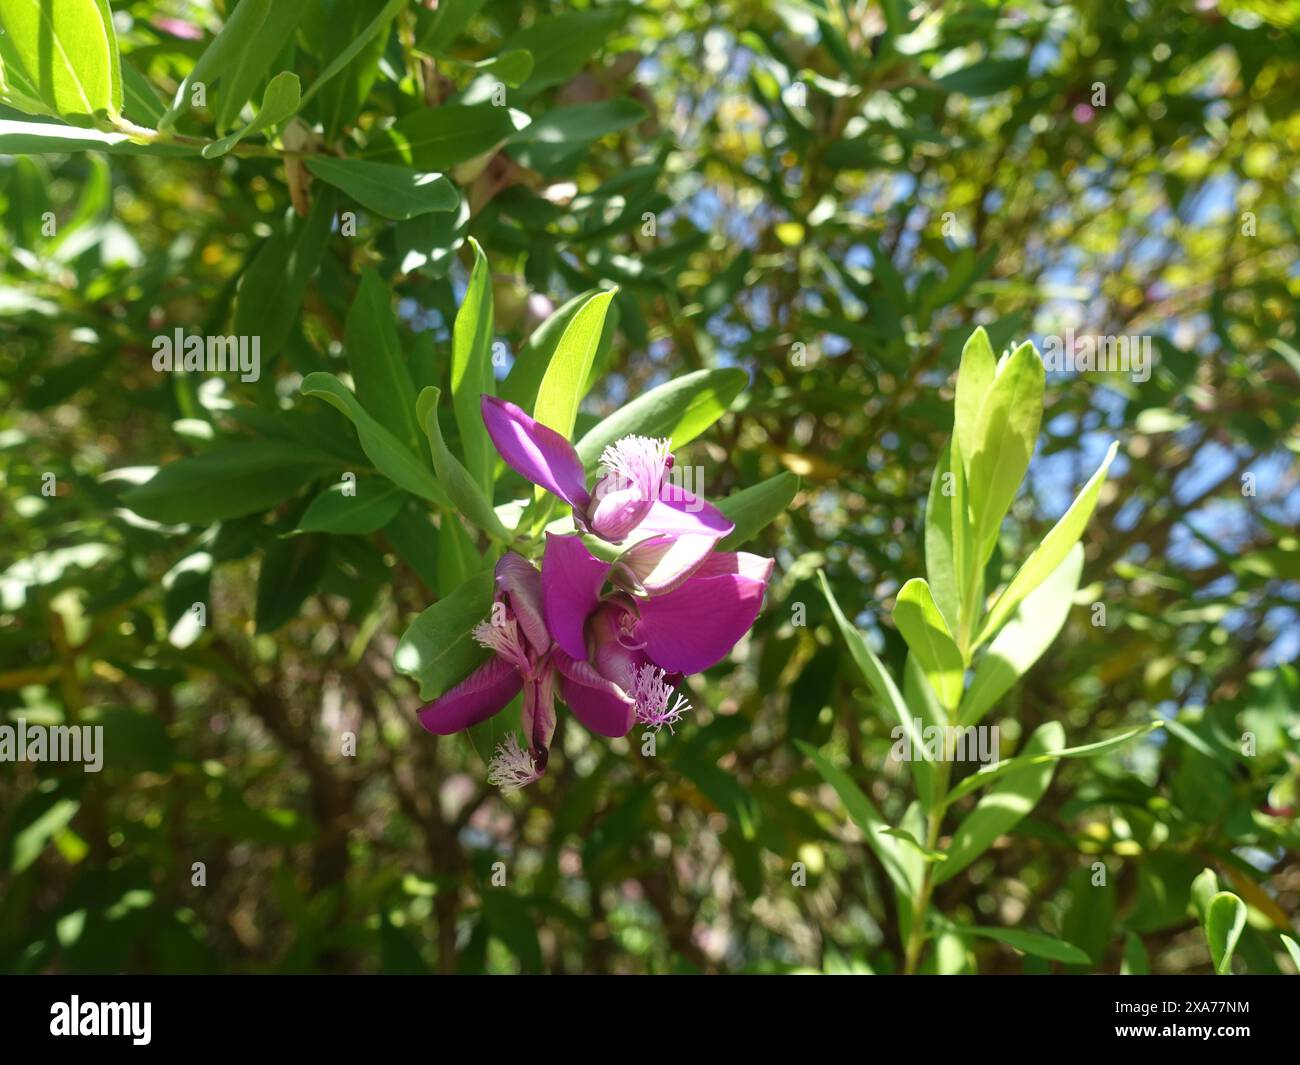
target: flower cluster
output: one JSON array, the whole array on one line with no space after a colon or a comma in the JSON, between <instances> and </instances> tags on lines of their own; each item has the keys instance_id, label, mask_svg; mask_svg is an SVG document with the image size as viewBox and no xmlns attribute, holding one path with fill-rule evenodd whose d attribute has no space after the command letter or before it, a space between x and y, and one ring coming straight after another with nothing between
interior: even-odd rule
<instances>
[{"instance_id":1,"label":"flower cluster","mask_svg":"<svg viewBox=\"0 0 1300 1065\"><path fill-rule=\"evenodd\" d=\"M715 550L735 526L714 505L669 482L673 460L666 441L630 435L604 449L601 475L589 492L582 463L569 441L508 402L485 396L481 407L488 432L507 465L572 506L576 534L547 534L540 570L517 553L507 552L496 565L493 614L474 629L473 637L493 654L482 666L419 712L420 723L434 734L447 735L491 718L523 692L522 719L526 748L513 737L500 746L489 768L489 781L512 790L537 780L545 771L556 723L555 701L557 694L588 730L609 737L623 736L636 724L673 729L691 705L677 689L687 675L704 671L723 659L752 626L760 610L774 561L746 553ZM584 542L584 534L624 547L612 562L595 557Z\"/></svg>"}]
</instances>

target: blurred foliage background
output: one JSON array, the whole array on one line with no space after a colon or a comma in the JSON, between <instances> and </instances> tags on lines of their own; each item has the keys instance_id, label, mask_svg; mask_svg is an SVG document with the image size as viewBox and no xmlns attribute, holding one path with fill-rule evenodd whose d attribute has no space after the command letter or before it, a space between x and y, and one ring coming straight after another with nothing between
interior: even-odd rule
<instances>
[{"instance_id":1,"label":"blurred foliage background","mask_svg":"<svg viewBox=\"0 0 1300 1065\"><path fill-rule=\"evenodd\" d=\"M1276 944L1300 908L1300 701L1297 264L1300 217L1300 4L1282 2L948 4L801 0L407 3L300 117L304 151L348 153L391 143L393 122L484 98L492 59L523 48L534 66L507 95L538 135L502 144L495 133L450 169L463 210L394 222L358 206L355 236L329 223L345 199L258 138L223 159L101 152L0 155L0 456L0 712L6 720L105 725L105 768L0 763L0 967L7 971L342 972L891 970L901 945L884 878L845 812L790 741L823 746L897 823L906 790L886 723L833 632L816 569L900 676L906 647L886 618L902 581L924 572L922 514L931 472L951 430L951 375L969 330L983 323L997 347L1063 333L1153 337L1156 363L1145 383L1121 374L1050 372L1043 434L1015 525L1032 544L1057 517L1113 438L1122 448L1085 541L1084 586L1062 636L996 712L1006 753L1043 720L1061 720L1073 745L1158 716L1177 724L1096 761L1064 762L1035 813L936 897L943 912L983 923L1043 928L1084 948L1097 971L1207 972L1210 960L1188 901L1193 877L1207 865L1252 907L1237 963L1252 972L1292 971ZM778 558L765 615L730 660L691 682L695 712L646 760L634 741L596 741L562 713L563 757L541 784L508 798L484 784L486 750L417 727L418 692L391 664L396 639L474 546L409 496L382 529L283 536L341 471L368 469L349 423L296 388L305 372L343 368L347 316L365 267L391 285L416 386L447 383L450 321L465 287L469 235L483 244L495 273L496 334L513 366L539 321L578 292L618 283L617 318L579 428L661 381L700 367L741 366L751 379L729 415L678 458L703 469L713 498L789 468L804 479L790 511L750 547ZM114 2L132 120L156 118L232 4ZM151 339L176 327L222 335L264 316L262 380L153 372ZM131 512L121 496L160 466L245 441L262 463L193 490L167 523ZM316 73L388 5L372 0L311 0L274 68ZM1048 967L993 941L944 967L990 973ZM1004 576L1023 552L1009 539L989 565ZM206 138L212 124L199 112L177 128Z\"/></svg>"}]
</instances>

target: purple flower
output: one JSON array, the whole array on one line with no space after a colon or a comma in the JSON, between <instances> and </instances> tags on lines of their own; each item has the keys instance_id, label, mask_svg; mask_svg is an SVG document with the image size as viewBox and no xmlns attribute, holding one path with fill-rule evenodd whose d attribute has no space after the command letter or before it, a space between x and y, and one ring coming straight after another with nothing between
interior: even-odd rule
<instances>
[{"instance_id":1,"label":"purple flower","mask_svg":"<svg viewBox=\"0 0 1300 1065\"><path fill-rule=\"evenodd\" d=\"M494 654L468 677L420 710L419 721L430 733L449 735L493 717L523 691L522 720L526 749L512 736L499 747L489 767L489 781L511 791L537 780L546 769L556 722L554 697L558 694L586 729L608 737L623 736L638 722L654 728L673 727L691 705L674 691L685 675L706 670L726 656L758 616L773 561L744 553L713 553L664 593L644 599L618 589L602 597L606 582L618 567L592 557L580 537L548 534L541 572L516 553L505 553L494 570L497 588L491 616L474 627L473 637Z\"/></svg>"},{"instance_id":2,"label":"purple flower","mask_svg":"<svg viewBox=\"0 0 1300 1065\"><path fill-rule=\"evenodd\" d=\"M530 417L515 404L485 394L480 403L486 429L505 462L521 476L553 493L572 507L576 527L612 543L622 543L632 532L693 537L689 545L706 553L735 527L716 507L666 479L674 463L666 440L627 435L605 448L601 456L602 473L589 493L583 464L571 443L556 431Z\"/></svg>"},{"instance_id":3,"label":"purple flower","mask_svg":"<svg viewBox=\"0 0 1300 1065\"><path fill-rule=\"evenodd\" d=\"M555 727L554 698L554 672L550 660L554 644L543 618L541 576L533 565L511 551L502 556L495 569L496 592L491 616L474 627L473 638L494 654L461 682L418 711L422 726L437 735L449 735L485 721L505 708L523 690L522 721L528 748L537 776L544 772Z\"/></svg>"},{"instance_id":4,"label":"purple flower","mask_svg":"<svg viewBox=\"0 0 1300 1065\"><path fill-rule=\"evenodd\" d=\"M564 557L566 571L585 574L580 596L552 594L544 578L544 613L559 645L552 655L559 671L559 694L581 720L593 719L626 722L625 732L636 721L654 728L675 724L690 704L672 693L686 675L701 672L721 661L752 626L760 610L774 561L746 553L715 552L670 591L644 599L620 591L598 598L607 565L592 557L578 537L549 537L543 574L553 557Z\"/></svg>"}]
</instances>

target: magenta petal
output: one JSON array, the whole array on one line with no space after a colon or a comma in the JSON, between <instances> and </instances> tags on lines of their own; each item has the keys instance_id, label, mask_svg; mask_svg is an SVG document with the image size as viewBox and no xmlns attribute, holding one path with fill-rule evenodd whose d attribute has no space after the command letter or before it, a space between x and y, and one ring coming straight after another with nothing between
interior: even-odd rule
<instances>
[{"instance_id":1,"label":"magenta petal","mask_svg":"<svg viewBox=\"0 0 1300 1065\"><path fill-rule=\"evenodd\" d=\"M619 600L607 599L588 622L591 649L588 659L601 675L613 680L625 689L629 689L636 670L650 663L644 652L636 646L636 639L629 633L625 635L631 644L624 643L625 626L635 626L636 614Z\"/></svg>"},{"instance_id":2,"label":"magenta petal","mask_svg":"<svg viewBox=\"0 0 1300 1065\"><path fill-rule=\"evenodd\" d=\"M650 660L669 673L691 674L701 672L721 661L752 626L761 609L772 560L744 554L720 553L711 556L685 583L670 593L638 601L640 619L634 628Z\"/></svg>"},{"instance_id":3,"label":"magenta petal","mask_svg":"<svg viewBox=\"0 0 1300 1065\"><path fill-rule=\"evenodd\" d=\"M590 530L603 539L615 543L620 542L639 526L654 505L653 497L644 495L636 485L626 485L622 487L609 487L614 481L610 478L604 478L597 486L589 516Z\"/></svg>"},{"instance_id":4,"label":"magenta petal","mask_svg":"<svg viewBox=\"0 0 1300 1065\"><path fill-rule=\"evenodd\" d=\"M640 533L654 533L711 535L719 540L734 530L734 525L716 506L684 489L666 482L658 499L642 519L638 527Z\"/></svg>"},{"instance_id":5,"label":"magenta petal","mask_svg":"<svg viewBox=\"0 0 1300 1065\"><path fill-rule=\"evenodd\" d=\"M486 428L496 448L506 463L523 477L555 494L577 509L584 510L590 502L583 465L571 443L556 431L532 418L516 405L496 397L485 395L481 397L481 410Z\"/></svg>"},{"instance_id":6,"label":"magenta petal","mask_svg":"<svg viewBox=\"0 0 1300 1065\"><path fill-rule=\"evenodd\" d=\"M608 573L608 564L592 556L579 536L548 534L542 562L542 582L544 613L547 626L554 641L574 658L586 658L584 629L587 618L596 609L601 588Z\"/></svg>"},{"instance_id":7,"label":"magenta petal","mask_svg":"<svg viewBox=\"0 0 1300 1065\"><path fill-rule=\"evenodd\" d=\"M636 592L643 592L650 596L665 594L680 586L706 561L719 539L717 534L686 533L682 534L661 534L641 541L624 551L614 563L615 582Z\"/></svg>"},{"instance_id":8,"label":"magenta petal","mask_svg":"<svg viewBox=\"0 0 1300 1065\"><path fill-rule=\"evenodd\" d=\"M418 714L421 725L427 730L437 735L449 735L484 721L502 710L520 691L522 680L517 670L507 661L495 655L476 669L463 681L421 709Z\"/></svg>"},{"instance_id":9,"label":"magenta petal","mask_svg":"<svg viewBox=\"0 0 1300 1065\"><path fill-rule=\"evenodd\" d=\"M746 552L717 552L707 558L694 575L701 578L725 575L735 575L760 583L765 586L769 579L774 565L774 560Z\"/></svg>"},{"instance_id":10,"label":"magenta petal","mask_svg":"<svg viewBox=\"0 0 1300 1065\"><path fill-rule=\"evenodd\" d=\"M534 653L540 657L550 648L551 641L544 619L541 575L535 566L514 552L506 552L495 566L495 579L497 587L508 596L510 607Z\"/></svg>"},{"instance_id":11,"label":"magenta petal","mask_svg":"<svg viewBox=\"0 0 1300 1065\"><path fill-rule=\"evenodd\" d=\"M601 675L587 662L575 659L561 651L556 651L553 660L561 673L560 686L561 696L579 721L590 731L609 737L621 737L629 732L635 720L635 702L619 686Z\"/></svg>"}]
</instances>

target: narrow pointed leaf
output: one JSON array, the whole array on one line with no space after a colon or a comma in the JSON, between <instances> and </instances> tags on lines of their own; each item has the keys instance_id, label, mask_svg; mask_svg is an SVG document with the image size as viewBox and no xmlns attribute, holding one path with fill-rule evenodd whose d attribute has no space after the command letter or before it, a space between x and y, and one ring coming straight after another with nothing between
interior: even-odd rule
<instances>
[{"instance_id":1,"label":"narrow pointed leaf","mask_svg":"<svg viewBox=\"0 0 1300 1065\"><path fill-rule=\"evenodd\" d=\"M1015 617L1004 626L981 657L970 686L961 701L958 717L961 725L974 725L1029 670L1055 639L1065 622L1082 573L1083 549L1077 543L1048 578L1024 599Z\"/></svg>"},{"instance_id":2,"label":"narrow pointed leaf","mask_svg":"<svg viewBox=\"0 0 1300 1065\"><path fill-rule=\"evenodd\" d=\"M579 406L584 395L605 318L616 290L609 290L593 296L576 312L560 339L540 384L533 414L534 418L566 437L571 437Z\"/></svg>"},{"instance_id":3,"label":"narrow pointed leaf","mask_svg":"<svg viewBox=\"0 0 1300 1065\"><path fill-rule=\"evenodd\" d=\"M960 583L954 555L954 534L951 492L955 487L955 478L951 466L954 450L951 443L944 451L932 475L925 512L924 533L926 576L936 603L944 617L955 625L959 620L959 595Z\"/></svg>"},{"instance_id":4,"label":"narrow pointed leaf","mask_svg":"<svg viewBox=\"0 0 1300 1065\"><path fill-rule=\"evenodd\" d=\"M718 502L719 509L736 527L718 545L718 550L734 550L745 543L788 509L800 486L800 478L788 470L731 495Z\"/></svg>"},{"instance_id":5,"label":"narrow pointed leaf","mask_svg":"<svg viewBox=\"0 0 1300 1065\"><path fill-rule=\"evenodd\" d=\"M297 74L283 70L268 83L261 105L253 119L238 130L203 147L201 154L208 159L217 158L226 154L245 137L266 131L282 123L295 114L299 107L301 98L300 82Z\"/></svg>"},{"instance_id":6,"label":"narrow pointed leaf","mask_svg":"<svg viewBox=\"0 0 1300 1065\"><path fill-rule=\"evenodd\" d=\"M1018 929L995 928L971 926L957 926L953 929L959 936L985 938L1006 944L1021 952L1051 960L1073 965L1088 965L1091 960L1084 951L1070 943L1043 933Z\"/></svg>"},{"instance_id":7,"label":"narrow pointed leaf","mask_svg":"<svg viewBox=\"0 0 1300 1065\"><path fill-rule=\"evenodd\" d=\"M796 739L796 744L825 780L830 784L844 804L850 816L863 833L869 847L877 857L897 888L904 893L910 890L911 885L896 842L889 834L890 827L868 797L846 773L831 763L809 744Z\"/></svg>"},{"instance_id":8,"label":"narrow pointed leaf","mask_svg":"<svg viewBox=\"0 0 1300 1065\"><path fill-rule=\"evenodd\" d=\"M513 539L501 523L490 501L476 483L465 466L451 454L442 436L437 410L441 390L432 386L422 389L416 404L417 416L427 435L435 470L447 493L465 517L498 541L505 543Z\"/></svg>"},{"instance_id":9,"label":"narrow pointed leaf","mask_svg":"<svg viewBox=\"0 0 1300 1065\"><path fill-rule=\"evenodd\" d=\"M421 699L430 700L464 678L488 655L472 638L473 627L490 616L495 585L491 571L483 571L471 577L449 594L419 614L399 641L394 657L395 666L401 672L415 678L419 685Z\"/></svg>"},{"instance_id":10,"label":"narrow pointed leaf","mask_svg":"<svg viewBox=\"0 0 1300 1065\"><path fill-rule=\"evenodd\" d=\"M893 613L894 620L943 706L950 712L956 709L962 697L964 674L962 655L953 639L947 623L936 605L925 579L912 577L899 591Z\"/></svg>"},{"instance_id":11,"label":"narrow pointed leaf","mask_svg":"<svg viewBox=\"0 0 1300 1065\"><path fill-rule=\"evenodd\" d=\"M0 10L0 101L32 114L45 114L60 117L78 126L89 126L97 117L121 115L123 103L121 66L112 14L106 0L6 0Z\"/></svg>"},{"instance_id":12,"label":"narrow pointed leaf","mask_svg":"<svg viewBox=\"0 0 1300 1065\"><path fill-rule=\"evenodd\" d=\"M1217 975L1232 975L1231 961L1246 922L1247 908L1244 902L1232 892L1222 891L1214 895L1207 905L1204 916L1204 929Z\"/></svg>"},{"instance_id":13,"label":"narrow pointed leaf","mask_svg":"<svg viewBox=\"0 0 1300 1065\"><path fill-rule=\"evenodd\" d=\"M987 786L1011 773L1024 768L1052 763L1064 759L1095 757L1107 751L1124 745L1161 727L1164 722L1151 722L1108 738L1091 743L1048 753L1023 755L1003 760L991 766L987 766L965 778L949 792L944 802L951 804L981 788Z\"/></svg>"},{"instance_id":14,"label":"narrow pointed leaf","mask_svg":"<svg viewBox=\"0 0 1300 1065\"><path fill-rule=\"evenodd\" d=\"M495 461L495 452L485 427L481 410L481 396L494 394L494 379L491 354L494 320L492 284L487 258L478 242L471 237L474 261L464 300L456 317L453 330L451 375L453 407L467 469L484 494L491 499Z\"/></svg>"},{"instance_id":15,"label":"narrow pointed leaf","mask_svg":"<svg viewBox=\"0 0 1300 1065\"><path fill-rule=\"evenodd\" d=\"M976 646L984 642L1006 622L1026 596L1041 584L1061 563L1074 545L1078 542L1097 503L1100 492L1118 448L1117 442L1111 445L1103 462L1072 503L1066 512L1031 554L995 603L981 629Z\"/></svg>"},{"instance_id":16,"label":"narrow pointed leaf","mask_svg":"<svg viewBox=\"0 0 1300 1065\"><path fill-rule=\"evenodd\" d=\"M1008 774L992 788L958 826L947 849L948 861L937 866L936 882L943 882L958 874L993 844L998 837L1007 832L1032 810L1049 786L1056 764L1054 760L1043 764L1030 764ZM1038 728L1027 742L1023 753L1026 757L1059 751L1064 743L1064 730L1058 722L1050 721Z\"/></svg>"},{"instance_id":17,"label":"narrow pointed leaf","mask_svg":"<svg viewBox=\"0 0 1300 1065\"><path fill-rule=\"evenodd\" d=\"M357 479L351 493L345 492L342 484L333 485L315 498L299 520L296 532L326 532L336 534L364 535L389 525L397 516L408 497L400 488L386 480L366 477Z\"/></svg>"},{"instance_id":18,"label":"narrow pointed leaf","mask_svg":"<svg viewBox=\"0 0 1300 1065\"><path fill-rule=\"evenodd\" d=\"M1041 418L1045 373L1043 362L1030 342L1019 346L1002 364L981 406L974 434L973 452L967 455L964 442L958 441L967 459L969 502L978 565L982 565L989 557L996 542L1001 523L1018 491L1035 448Z\"/></svg>"},{"instance_id":19,"label":"narrow pointed leaf","mask_svg":"<svg viewBox=\"0 0 1300 1065\"><path fill-rule=\"evenodd\" d=\"M908 738L914 755L909 764L919 795L929 797L933 795L934 767L924 756L925 747L921 733L903 697L894 681L862 636L847 618L836 600L824 573L818 572L822 588L842 637L848 646L851 656L871 689Z\"/></svg>"},{"instance_id":20,"label":"narrow pointed leaf","mask_svg":"<svg viewBox=\"0 0 1300 1065\"><path fill-rule=\"evenodd\" d=\"M304 104L313 97L333 78L343 71L348 65L370 42L377 35L386 30L398 12L407 5L408 0L388 0L384 7L366 27L354 38L352 42L335 57L321 73L305 93L302 100Z\"/></svg>"},{"instance_id":21,"label":"narrow pointed leaf","mask_svg":"<svg viewBox=\"0 0 1300 1065\"><path fill-rule=\"evenodd\" d=\"M332 374L314 371L304 379L301 388L302 394L321 398L347 416L353 423L363 450L378 471L405 490L447 509L452 509L452 502L424 461L366 411L351 392Z\"/></svg>"},{"instance_id":22,"label":"narrow pointed leaf","mask_svg":"<svg viewBox=\"0 0 1300 1065\"><path fill-rule=\"evenodd\" d=\"M595 468L605 447L622 437L633 434L669 439L672 448L679 447L700 435L725 414L748 381L745 371L735 368L696 371L669 381L632 400L592 428L576 445L579 455L588 471Z\"/></svg>"},{"instance_id":23,"label":"narrow pointed leaf","mask_svg":"<svg viewBox=\"0 0 1300 1065\"><path fill-rule=\"evenodd\" d=\"M408 448L418 454L422 449L423 430L416 419L415 408L417 394L402 352L396 317L392 307L392 292L373 269L365 269L362 274L355 298L348 312L345 328L345 352L359 403Z\"/></svg>"},{"instance_id":24,"label":"narrow pointed leaf","mask_svg":"<svg viewBox=\"0 0 1300 1065\"><path fill-rule=\"evenodd\" d=\"M426 213L453 211L459 206L459 196L453 184L442 173L418 171L409 167L357 159L339 159L326 156L311 156L306 161L307 168L313 175L343 191L360 205L385 218L404 221Z\"/></svg>"},{"instance_id":25,"label":"narrow pointed leaf","mask_svg":"<svg viewBox=\"0 0 1300 1065\"><path fill-rule=\"evenodd\" d=\"M976 329L964 345L956 385L954 407L954 435L967 464L975 453L979 442L976 437L981 409L996 375L997 361L985 330L981 327Z\"/></svg>"}]
</instances>

